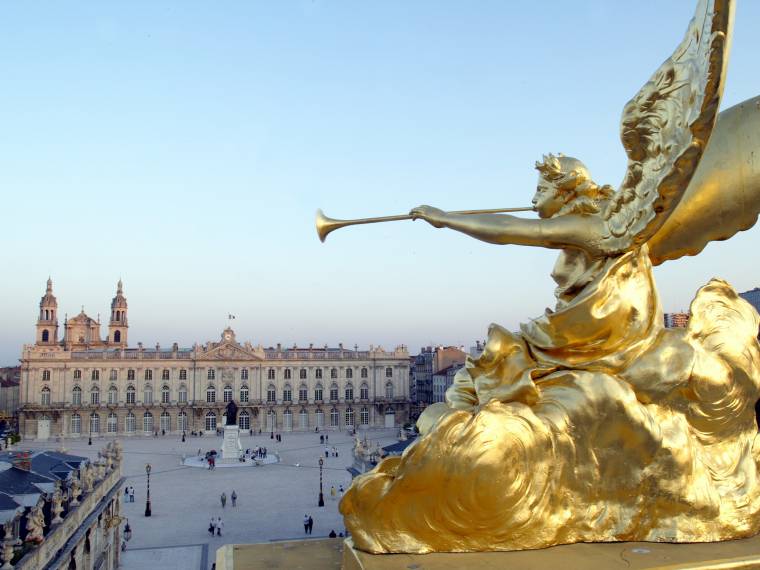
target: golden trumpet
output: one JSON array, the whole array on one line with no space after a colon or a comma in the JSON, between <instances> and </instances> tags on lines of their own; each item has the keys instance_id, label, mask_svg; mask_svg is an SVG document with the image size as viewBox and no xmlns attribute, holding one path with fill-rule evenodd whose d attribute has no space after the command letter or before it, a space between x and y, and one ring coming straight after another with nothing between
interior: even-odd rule
<instances>
[{"instance_id":1,"label":"golden trumpet","mask_svg":"<svg viewBox=\"0 0 760 570\"><path fill-rule=\"evenodd\" d=\"M335 230L345 226L376 223L385 222L407 220L413 219L411 215L401 215L367 218L347 220L342 220L330 218L324 215L323 211L319 208L316 215L316 228L318 236L321 242L324 242L328 234ZM478 210L451 211L447 213L454 214L458 214L473 215L478 214L501 213L533 211L533 207L525 207L521 208L484 209Z\"/></svg>"}]
</instances>

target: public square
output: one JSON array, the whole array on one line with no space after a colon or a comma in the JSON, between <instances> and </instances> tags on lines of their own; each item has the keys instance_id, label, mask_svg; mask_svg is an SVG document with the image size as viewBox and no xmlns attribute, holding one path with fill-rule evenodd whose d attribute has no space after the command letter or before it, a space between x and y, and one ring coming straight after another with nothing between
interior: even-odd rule
<instances>
[{"instance_id":1,"label":"public square","mask_svg":"<svg viewBox=\"0 0 760 570\"><path fill-rule=\"evenodd\" d=\"M281 459L278 463L255 467L200 469L181 465L182 458L221 447L222 436L188 437L184 444L178 436L138 437L120 439L124 449L123 473L126 485L135 487L135 503L125 502L122 488L122 514L129 519L132 535L122 562L124 569L135 570L149 567L208 570L214 561L216 549L223 544L265 542L304 538L303 517L308 513L315 520L311 538L326 538L332 529L339 533L345 529L338 511L338 499L331 499L330 488L350 485L351 476L345 468L353 463L353 439L349 433L329 431L328 447L337 447L338 457L326 457L318 433L286 432L279 443L267 434L240 437L243 448L266 447L269 454L277 453ZM107 439L95 438L91 447L84 438L79 440L65 440L65 447L71 453L94 458ZM362 431L373 444L387 445L397 441L397 429ZM146 483L145 465L151 463L150 481L152 517L145 517ZM221 516L224 523L223 534L212 538L208 531L210 518ZM24 449L58 449L58 442L23 442ZM323 479L325 507L318 507L320 457L324 460ZM238 495L237 506L232 508L229 498L234 489ZM222 508L220 498L223 491L228 497L226 507Z\"/></svg>"}]
</instances>

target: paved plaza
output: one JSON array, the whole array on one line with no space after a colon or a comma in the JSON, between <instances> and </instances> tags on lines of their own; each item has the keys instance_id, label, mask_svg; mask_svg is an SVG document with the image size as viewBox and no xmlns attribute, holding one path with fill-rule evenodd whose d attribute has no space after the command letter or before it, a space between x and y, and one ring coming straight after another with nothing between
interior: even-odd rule
<instances>
[{"instance_id":1,"label":"paved plaza","mask_svg":"<svg viewBox=\"0 0 760 570\"><path fill-rule=\"evenodd\" d=\"M277 541L305 537L302 521L305 513L314 518L313 538L325 537L334 529L336 533L345 530L338 510L338 500L331 500L330 487L349 486L352 478L345 468L352 464L353 439L347 432L329 432L329 446L338 448L339 457L326 457L317 433L285 433L279 444L267 434L240 437L243 449L266 445L268 453L278 453L281 462L262 466L210 470L182 466L182 458L215 449L221 450L222 436L188 437L185 444L176 436L120 438L124 448L123 476L136 490L135 503L123 502L123 515L128 517L133 533L122 563L123 568L136 570L148 567L207 570L213 564L216 549L223 544ZM98 438L89 447L86 440L66 440L65 445L70 453L94 457L107 440ZM387 445L396 441L397 429L364 431L371 442ZM152 517L145 517L146 482L145 463L151 463L150 481ZM210 518L221 516L224 523L223 536L212 538L208 531ZM318 458L325 459L323 468L325 507L318 508L319 475ZM59 444L52 442L23 442L18 448L56 449ZM234 489L238 495L237 506L233 508L229 498ZM228 496L226 508L222 508L220 498L222 491Z\"/></svg>"}]
</instances>

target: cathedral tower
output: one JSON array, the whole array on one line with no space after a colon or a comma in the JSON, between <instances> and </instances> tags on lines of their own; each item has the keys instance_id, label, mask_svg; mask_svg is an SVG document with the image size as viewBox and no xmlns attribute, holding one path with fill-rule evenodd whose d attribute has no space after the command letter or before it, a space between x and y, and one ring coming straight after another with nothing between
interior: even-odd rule
<instances>
[{"instance_id":1,"label":"cathedral tower","mask_svg":"<svg viewBox=\"0 0 760 570\"><path fill-rule=\"evenodd\" d=\"M127 301L123 294L123 285L121 279L118 282L116 295L113 299L111 305L111 315L109 323L109 330L107 339L107 343L114 345L127 346L128 319L127 318Z\"/></svg>"},{"instance_id":2,"label":"cathedral tower","mask_svg":"<svg viewBox=\"0 0 760 570\"><path fill-rule=\"evenodd\" d=\"M48 277L47 284L46 293L41 299L39 307L40 311L36 327L36 344L41 345L52 345L57 344L58 336L57 300L52 291L52 280Z\"/></svg>"}]
</instances>

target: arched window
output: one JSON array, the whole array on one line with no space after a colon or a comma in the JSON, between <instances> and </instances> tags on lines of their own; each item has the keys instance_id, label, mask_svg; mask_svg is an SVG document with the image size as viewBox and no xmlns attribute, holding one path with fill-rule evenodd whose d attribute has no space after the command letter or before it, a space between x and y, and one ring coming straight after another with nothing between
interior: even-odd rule
<instances>
[{"instance_id":1,"label":"arched window","mask_svg":"<svg viewBox=\"0 0 760 570\"><path fill-rule=\"evenodd\" d=\"M363 400L367 400L369 399L368 390L368 385L365 383L360 386L360 399Z\"/></svg>"},{"instance_id":2,"label":"arched window","mask_svg":"<svg viewBox=\"0 0 760 570\"><path fill-rule=\"evenodd\" d=\"M360 413L360 424L363 426L368 426L369 424L369 412L367 407L366 406L361 408Z\"/></svg>"},{"instance_id":3,"label":"arched window","mask_svg":"<svg viewBox=\"0 0 760 570\"><path fill-rule=\"evenodd\" d=\"M324 413L322 409L318 408L315 413L316 423L316 427L320 429L324 428L325 422Z\"/></svg>"},{"instance_id":4,"label":"arched window","mask_svg":"<svg viewBox=\"0 0 760 570\"><path fill-rule=\"evenodd\" d=\"M365 367L364 366L361 370L361 378L365 379L368 378L368 369Z\"/></svg>"},{"instance_id":5,"label":"arched window","mask_svg":"<svg viewBox=\"0 0 760 570\"><path fill-rule=\"evenodd\" d=\"M213 411L206 412L205 421L205 431L216 431L217 427L216 415Z\"/></svg>"},{"instance_id":6,"label":"arched window","mask_svg":"<svg viewBox=\"0 0 760 570\"><path fill-rule=\"evenodd\" d=\"M144 372L144 380L149 381L151 381L153 378L153 370L151 369L146 369Z\"/></svg>"},{"instance_id":7,"label":"arched window","mask_svg":"<svg viewBox=\"0 0 760 570\"><path fill-rule=\"evenodd\" d=\"M243 403L247 403L249 400L249 390L248 386L244 385L242 385L240 391L240 402Z\"/></svg>"},{"instance_id":8,"label":"arched window","mask_svg":"<svg viewBox=\"0 0 760 570\"><path fill-rule=\"evenodd\" d=\"M134 381L135 379L135 370L131 369L130 368L127 372L127 380L130 381Z\"/></svg>"},{"instance_id":9,"label":"arched window","mask_svg":"<svg viewBox=\"0 0 760 570\"><path fill-rule=\"evenodd\" d=\"M210 380L214 380L215 378L215 369L211 368L209 368L207 374L207 379Z\"/></svg>"},{"instance_id":10,"label":"arched window","mask_svg":"<svg viewBox=\"0 0 760 570\"><path fill-rule=\"evenodd\" d=\"M96 385L91 388L90 397L90 403L94 405L98 405L100 402L100 397L99 399L100 394L99 389Z\"/></svg>"},{"instance_id":11,"label":"arched window","mask_svg":"<svg viewBox=\"0 0 760 570\"><path fill-rule=\"evenodd\" d=\"M214 386L213 385L209 385L206 390L206 399L207 403L215 403L216 399L216 391Z\"/></svg>"},{"instance_id":12,"label":"arched window","mask_svg":"<svg viewBox=\"0 0 760 570\"><path fill-rule=\"evenodd\" d=\"M299 388L299 400L300 402L304 402L308 400L308 389L306 384L301 384Z\"/></svg>"},{"instance_id":13,"label":"arched window","mask_svg":"<svg viewBox=\"0 0 760 570\"><path fill-rule=\"evenodd\" d=\"M283 431L292 431L292 413L290 409L286 409L283 414Z\"/></svg>"},{"instance_id":14,"label":"arched window","mask_svg":"<svg viewBox=\"0 0 760 570\"><path fill-rule=\"evenodd\" d=\"M247 368L242 368L241 371L240 375L240 379L244 381L249 379L249 372Z\"/></svg>"},{"instance_id":15,"label":"arched window","mask_svg":"<svg viewBox=\"0 0 760 570\"><path fill-rule=\"evenodd\" d=\"M302 408L299 413L299 429L304 430L308 429L308 411L304 408Z\"/></svg>"},{"instance_id":16,"label":"arched window","mask_svg":"<svg viewBox=\"0 0 760 570\"><path fill-rule=\"evenodd\" d=\"M284 374L284 379L289 380L291 379L291 370L289 369L285 369Z\"/></svg>"},{"instance_id":17,"label":"arched window","mask_svg":"<svg viewBox=\"0 0 760 570\"><path fill-rule=\"evenodd\" d=\"M267 374L267 378L270 380L274 380L275 378L275 372L274 368L269 368Z\"/></svg>"},{"instance_id":18,"label":"arched window","mask_svg":"<svg viewBox=\"0 0 760 570\"><path fill-rule=\"evenodd\" d=\"M180 385L178 393L178 399L179 403L187 403L187 387L183 384L184 385Z\"/></svg>"},{"instance_id":19,"label":"arched window","mask_svg":"<svg viewBox=\"0 0 760 570\"><path fill-rule=\"evenodd\" d=\"M107 433L117 433L117 416L114 412L110 412L107 417Z\"/></svg>"},{"instance_id":20,"label":"arched window","mask_svg":"<svg viewBox=\"0 0 760 570\"><path fill-rule=\"evenodd\" d=\"M283 390L283 401L286 402L291 402L292 400L292 390L290 385L286 384Z\"/></svg>"},{"instance_id":21,"label":"arched window","mask_svg":"<svg viewBox=\"0 0 760 570\"><path fill-rule=\"evenodd\" d=\"M170 380L170 373L169 369L163 369L162 372L162 380Z\"/></svg>"},{"instance_id":22,"label":"arched window","mask_svg":"<svg viewBox=\"0 0 760 570\"><path fill-rule=\"evenodd\" d=\"M223 390L223 401L226 403L232 401L233 397L233 390L231 386L226 384Z\"/></svg>"},{"instance_id":23,"label":"arched window","mask_svg":"<svg viewBox=\"0 0 760 570\"><path fill-rule=\"evenodd\" d=\"M267 414L267 431L273 432L276 427L276 413L275 411L270 409Z\"/></svg>"},{"instance_id":24,"label":"arched window","mask_svg":"<svg viewBox=\"0 0 760 570\"><path fill-rule=\"evenodd\" d=\"M345 388L345 400L348 401L352 401L354 398L354 392L353 387L351 383L348 383Z\"/></svg>"},{"instance_id":25,"label":"arched window","mask_svg":"<svg viewBox=\"0 0 760 570\"><path fill-rule=\"evenodd\" d=\"M349 368L347 368L345 372L347 380L348 379L352 379L353 377L353 369Z\"/></svg>"},{"instance_id":26,"label":"arched window","mask_svg":"<svg viewBox=\"0 0 760 570\"><path fill-rule=\"evenodd\" d=\"M143 415L143 432L152 434L154 432L153 421L153 416L151 412L147 411Z\"/></svg>"},{"instance_id":27,"label":"arched window","mask_svg":"<svg viewBox=\"0 0 760 570\"><path fill-rule=\"evenodd\" d=\"M96 413L92 413L90 416L90 434L100 434L100 416Z\"/></svg>"},{"instance_id":28,"label":"arched window","mask_svg":"<svg viewBox=\"0 0 760 570\"><path fill-rule=\"evenodd\" d=\"M337 401L338 399L338 387L336 383L333 383L330 388L330 401Z\"/></svg>"},{"instance_id":29,"label":"arched window","mask_svg":"<svg viewBox=\"0 0 760 570\"><path fill-rule=\"evenodd\" d=\"M42 333L42 342L49 342L49 332L46 328Z\"/></svg>"},{"instance_id":30,"label":"arched window","mask_svg":"<svg viewBox=\"0 0 760 570\"><path fill-rule=\"evenodd\" d=\"M241 430L250 430L250 416L248 412L244 410L238 416L238 425Z\"/></svg>"},{"instance_id":31,"label":"arched window","mask_svg":"<svg viewBox=\"0 0 760 570\"><path fill-rule=\"evenodd\" d=\"M314 397L315 401L321 402L323 399L323 386L319 383L318 383L315 388Z\"/></svg>"},{"instance_id":32,"label":"arched window","mask_svg":"<svg viewBox=\"0 0 760 570\"><path fill-rule=\"evenodd\" d=\"M392 378L393 375L393 371L392 367L386 367L385 372L385 376L388 378Z\"/></svg>"},{"instance_id":33,"label":"arched window","mask_svg":"<svg viewBox=\"0 0 760 570\"><path fill-rule=\"evenodd\" d=\"M178 430L183 431L183 432L187 431L187 416L186 412L183 411L178 414Z\"/></svg>"},{"instance_id":34,"label":"arched window","mask_svg":"<svg viewBox=\"0 0 760 570\"><path fill-rule=\"evenodd\" d=\"M130 410L125 418L125 431L128 433L134 433L136 430L136 418L134 414Z\"/></svg>"},{"instance_id":35,"label":"arched window","mask_svg":"<svg viewBox=\"0 0 760 570\"><path fill-rule=\"evenodd\" d=\"M81 380L82 376L82 371L79 369L75 369L74 372L73 376L74 380Z\"/></svg>"},{"instance_id":36,"label":"arched window","mask_svg":"<svg viewBox=\"0 0 760 570\"><path fill-rule=\"evenodd\" d=\"M71 433L78 436L81 432L81 417L77 412L71 415L71 420L70 424L71 428Z\"/></svg>"},{"instance_id":37,"label":"arched window","mask_svg":"<svg viewBox=\"0 0 760 570\"><path fill-rule=\"evenodd\" d=\"M45 381L49 381L51 377L51 371L49 370L44 370L42 374L42 380Z\"/></svg>"},{"instance_id":38,"label":"arched window","mask_svg":"<svg viewBox=\"0 0 760 570\"><path fill-rule=\"evenodd\" d=\"M349 407L349 408L346 409L345 414L345 425L346 427L350 427L354 425L354 413L353 409Z\"/></svg>"},{"instance_id":39,"label":"arched window","mask_svg":"<svg viewBox=\"0 0 760 570\"><path fill-rule=\"evenodd\" d=\"M393 398L394 390L392 381L385 384L385 395L387 399Z\"/></svg>"},{"instance_id":40,"label":"arched window","mask_svg":"<svg viewBox=\"0 0 760 570\"><path fill-rule=\"evenodd\" d=\"M95 369L97 370L92 370L91 375L91 380L95 381L99 380L99 370Z\"/></svg>"},{"instance_id":41,"label":"arched window","mask_svg":"<svg viewBox=\"0 0 760 570\"><path fill-rule=\"evenodd\" d=\"M143 403L146 404L152 404L153 400L153 395L152 386L148 384L146 384L143 389Z\"/></svg>"},{"instance_id":42,"label":"arched window","mask_svg":"<svg viewBox=\"0 0 760 570\"><path fill-rule=\"evenodd\" d=\"M332 408L330 414L330 426L333 427L338 427L339 425L339 413L337 409L336 408Z\"/></svg>"},{"instance_id":43,"label":"arched window","mask_svg":"<svg viewBox=\"0 0 760 570\"><path fill-rule=\"evenodd\" d=\"M126 394L126 403L129 404L135 404L136 389L131 385L127 387Z\"/></svg>"},{"instance_id":44,"label":"arched window","mask_svg":"<svg viewBox=\"0 0 760 570\"><path fill-rule=\"evenodd\" d=\"M274 385L270 384L267 389L267 402L272 403L276 402L276 390Z\"/></svg>"},{"instance_id":45,"label":"arched window","mask_svg":"<svg viewBox=\"0 0 760 570\"><path fill-rule=\"evenodd\" d=\"M305 368L301 368L299 372L299 378L303 380L307 379L307 369Z\"/></svg>"},{"instance_id":46,"label":"arched window","mask_svg":"<svg viewBox=\"0 0 760 570\"><path fill-rule=\"evenodd\" d=\"M118 390L116 386L113 385L109 387L108 396L108 404L117 404L118 402Z\"/></svg>"},{"instance_id":47,"label":"arched window","mask_svg":"<svg viewBox=\"0 0 760 570\"><path fill-rule=\"evenodd\" d=\"M336 368L331 368L330 375L331 379L337 379L338 375L337 370Z\"/></svg>"},{"instance_id":48,"label":"arched window","mask_svg":"<svg viewBox=\"0 0 760 570\"><path fill-rule=\"evenodd\" d=\"M117 369L112 369L110 372L109 380L114 381L118 380L118 371Z\"/></svg>"},{"instance_id":49,"label":"arched window","mask_svg":"<svg viewBox=\"0 0 760 570\"><path fill-rule=\"evenodd\" d=\"M163 385L161 391L161 400L162 404L169 404L170 402L170 390L169 386L165 385Z\"/></svg>"},{"instance_id":50,"label":"arched window","mask_svg":"<svg viewBox=\"0 0 760 570\"><path fill-rule=\"evenodd\" d=\"M80 387L76 385L73 389L72 394L72 404L75 405L81 405L82 401L82 391Z\"/></svg>"},{"instance_id":51,"label":"arched window","mask_svg":"<svg viewBox=\"0 0 760 570\"><path fill-rule=\"evenodd\" d=\"M41 390L41 405L46 406L50 405L51 401L51 393L50 389L46 386Z\"/></svg>"},{"instance_id":52,"label":"arched window","mask_svg":"<svg viewBox=\"0 0 760 570\"><path fill-rule=\"evenodd\" d=\"M179 372L179 380L184 381L188 380L187 379L187 370L185 369L181 369Z\"/></svg>"},{"instance_id":53,"label":"arched window","mask_svg":"<svg viewBox=\"0 0 760 570\"><path fill-rule=\"evenodd\" d=\"M318 379L322 379L323 376L323 372L321 368L317 368L315 372L315 378Z\"/></svg>"},{"instance_id":54,"label":"arched window","mask_svg":"<svg viewBox=\"0 0 760 570\"><path fill-rule=\"evenodd\" d=\"M171 427L171 420L170 415L168 411L164 410L160 416L160 429L164 432L169 432Z\"/></svg>"},{"instance_id":55,"label":"arched window","mask_svg":"<svg viewBox=\"0 0 760 570\"><path fill-rule=\"evenodd\" d=\"M114 332L113 342L118 343L121 341L121 332L117 330L117 331Z\"/></svg>"}]
</instances>

